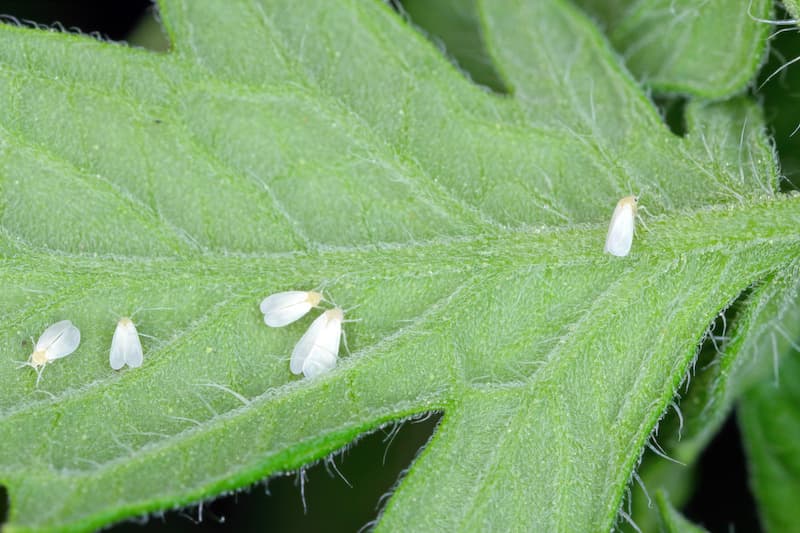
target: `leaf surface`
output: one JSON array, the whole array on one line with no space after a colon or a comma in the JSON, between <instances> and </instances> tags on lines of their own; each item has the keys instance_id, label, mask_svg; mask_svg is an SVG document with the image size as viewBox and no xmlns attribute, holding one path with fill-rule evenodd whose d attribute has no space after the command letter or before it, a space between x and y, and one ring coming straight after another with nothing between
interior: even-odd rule
<instances>
[{"instance_id":1,"label":"leaf surface","mask_svg":"<svg viewBox=\"0 0 800 533\"><path fill-rule=\"evenodd\" d=\"M784 7L795 17L800 17L800 4L795 0L785 0L783 3Z\"/></svg>"},{"instance_id":2,"label":"leaf surface","mask_svg":"<svg viewBox=\"0 0 800 533\"><path fill-rule=\"evenodd\" d=\"M435 2L429 2L425 0L402 0L402 11L424 35L449 55L463 73L475 82L500 93L507 93L508 89L498 75L486 48L482 33L482 24L480 20L480 9L478 0L442 0Z\"/></svg>"},{"instance_id":3,"label":"leaf surface","mask_svg":"<svg viewBox=\"0 0 800 533\"><path fill-rule=\"evenodd\" d=\"M649 529L657 517L648 496L640 489L643 485L649 492L662 490L669 493L671 504L682 505L690 498L695 474L694 467L702 452L721 427L742 395L753 387L774 386L774 375L778 370L780 353L776 340L784 339L782 348L791 347L786 340L795 318L793 310L796 305L799 278L795 266L765 280L747 291L710 325L700 351L664 420L660 421L652 452L646 454L642 465L638 470L641 486L633 488L633 519L640 528Z\"/></svg>"},{"instance_id":4,"label":"leaf surface","mask_svg":"<svg viewBox=\"0 0 800 533\"><path fill-rule=\"evenodd\" d=\"M745 99L689 106L687 137L674 137L584 13L561 1L479 5L487 49L514 97L490 95L463 78L440 53L380 2L262 1L229 4L168 0L159 5L174 46L169 54L154 54L83 37L0 27L0 140L0 311L0 435L0 478L12 499L7 531L93 529L124 517L195 501L319 459L385 422L432 410L445 410L442 426L390 501L379 525L386 529L465 529L597 530L610 528L644 442L682 379L707 323L748 285L784 267L799 250L800 198L777 195L777 173L758 109ZM349 349L335 371L316 380L300 380L289 374L288 355L313 316L280 330L264 327L257 303L272 292L321 286L359 322L345 323ZM30 338L64 317L81 328L83 342L76 353L47 367L38 389L33 371L14 366L30 354ZM601 253L609 216L618 198L639 190L649 213L627 259ZM143 368L116 373L108 368L108 350L118 315L134 314L146 350Z\"/></svg>"},{"instance_id":5,"label":"leaf surface","mask_svg":"<svg viewBox=\"0 0 800 533\"><path fill-rule=\"evenodd\" d=\"M673 506L666 493L659 491L655 496L655 502L661 521L661 531L665 533L705 533L707 530L690 522L678 511Z\"/></svg>"},{"instance_id":6,"label":"leaf surface","mask_svg":"<svg viewBox=\"0 0 800 533\"><path fill-rule=\"evenodd\" d=\"M766 39L771 27L764 20L771 18L773 3L769 0L754 0L744 3L734 0L699 2L688 0L580 0L577 2L602 23L611 41L623 56L626 64L637 77L658 91L686 93L706 98L723 98L742 91L752 80L764 59Z\"/></svg>"},{"instance_id":7,"label":"leaf surface","mask_svg":"<svg viewBox=\"0 0 800 533\"><path fill-rule=\"evenodd\" d=\"M789 279L782 282L787 286L783 292L777 292L769 302L770 309L765 309L760 335L754 338L754 346L760 353L760 361L755 373L760 379L751 379L754 383L745 393L739 402L738 416L747 455L752 489L757 500L762 523L767 531L786 531L794 529L800 517L796 503L800 497L800 445L800 358L800 326L800 291L800 284Z\"/></svg>"}]
</instances>

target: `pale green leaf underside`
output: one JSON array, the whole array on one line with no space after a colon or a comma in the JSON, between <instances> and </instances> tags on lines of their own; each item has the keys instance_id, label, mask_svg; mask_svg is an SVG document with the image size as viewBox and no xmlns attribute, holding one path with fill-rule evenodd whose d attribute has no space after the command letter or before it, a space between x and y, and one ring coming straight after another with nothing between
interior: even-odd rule
<instances>
[{"instance_id":1,"label":"pale green leaf underside","mask_svg":"<svg viewBox=\"0 0 800 533\"><path fill-rule=\"evenodd\" d=\"M660 422L656 442L668 455L682 464L676 464L654 454L648 454L637 473L648 491L663 490L669 494L672 504L680 506L691 496L691 485L694 477L693 466L708 443L718 431L738 399L748 389L763 383L770 387L774 385L773 366L778 364L777 359L773 360L773 351L779 349L778 340L783 348L789 347L796 316L792 311L797 305L798 286L800 282L796 263L783 272L770 276L737 301L734 309L726 312L727 319L718 319L710 333L715 339L706 341L708 351L694 364L684 386L680 387L678 399L666 418ZM638 486L634 486L633 519L645 531L656 519L656 511ZM673 409L679 409L681 414L679 418Z\"/></svg>"},{"instance_id":2,"label":"pale green leaf underside","mask_svg":"<svg viewBox=\"0 0 800 533\"><path fill-rule=\"evenodd\" d=\"M626 66L643 82L660 91L687 93L707 98L723 98L742 91L753 78L764 59L767 37L771 30L770 24L760 21L771 17L773 0L717 0L713 1L677 0L577 0L580 4L603 24L610 39L623 56Z\"/></svg>"},{"instance_id":3,"label":"pale green leaf underside","mask_svg":"<svg viewBox=\"0 0 800 533\"><path fill-rule=\"evenodd\" d=\"M471 527L592 530L612 525L625 484L645 439L679 382L708 319L743 289L797 255L800 199L774 196L776 173L756 109L743 100L712 106L690 105L686 139L673 137L583 14L562 2L494 2L481 13L487 45L515 97L502 99L477 89L381 2L262 1L233 4L174 0L160 4L175 50L164 56L75 37L2 27L0 37L0 174L2 191L0 289L0 479L11 495L8 530L97 527L115 519L208 496L321 457L385 421L432 409L445 410L444 424L387 507L382 526L431 530ZM297 380L288 371L287 356L309 320L276 331L263 326L257 301L274 290L310 288L321 283L359 321L345 325L352 354L322 380ZM84 334L77 353L48 367L37 391L31 370L14 367L31 352L27 339L62 317L72 319ZM642 190L649 213L648 230L638 232L631 257L617 260L601 253L608 217L619 197ZM146 352L143 368L114 374L106 361L116 315L136 310Z\"/></svg>"},{"instance_id":4,"label":"pale green leaf underside","mask_svg":"<svg viewBox=\"0 0 800 533\"><path fill-rule=\"evenodd\" d=\"M752 488L758 502L761 519L767 531L789 531L796 529L800 514L796 505L800 497L800 428L800 352L797 341L800 336L800 307L799 303L800 287L795 270L795 283L789 283L783 295L777 294L770 302L773 320L765 321L752 348L759 350L761 378L744 394L739 403L738 414L747 453Z\"/></svg>"}]
</instances>

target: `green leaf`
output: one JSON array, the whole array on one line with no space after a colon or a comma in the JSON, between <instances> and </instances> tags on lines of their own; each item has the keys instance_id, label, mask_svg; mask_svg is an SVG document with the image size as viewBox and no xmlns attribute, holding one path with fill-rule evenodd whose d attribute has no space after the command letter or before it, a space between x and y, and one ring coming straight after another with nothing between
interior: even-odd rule
<instances>
[{"instance_id":1,"label":"green leaf","mask_svg":"<svg viewBox=\"0 0 800 533\"><path fill-rule=\"evenodd\" d=\"M0 477L12 501L6 531L93 529L125 517L196 501L323 458L371 428L424 411L444 410L443 424L388 503L379 526L388 529L604 530L614 525L625 488L647 438L683 378L708 321L750 284L782 269L800 250L800 198L776 194L777 174L758 108L744 99L689 106L686 138L674 137L586 16L563 1L479 4L485 45L513 98L491 95L463 78L438 51L380 2L271 1L228 4L171 0L159 4L173 45L170 54L149 53L76 36L0 27L0 144L2 200L0 215L0 333ZM320 286L359 321L345 324L349 349L334 372L315 380L296 379L289 371L286 357L313 317L279 330L264 327L257 302L271 292ZM75 354L48 366L37 389L33 371L14 367L30 353L29 338L64 317L81 328L83 343ZM629 258L614 258L601 252L610 214L619 197L639 191L649 212ZM143 368L115 373L108 368L108 349L117 316L135 311L146 354Z\"/></svg>"},{"instance_id":2,"label":"green leaf","mask_svg":"<svg viewBox=\"0 0 800 533\"><path fill-rule=\"evenodd\" d=\"M761 519L767 531L794 531L800 517L796 504L800 496L800 382L800 350L797 341L800 337L800 283L796 280L797 268L794 281L782 294L778 293L770 303L771 309L764 316L773 318L762 322L757 348L761 354L761 379L745 393L739 404L738 414L749 463L751 485L759 505Z\"/></svg>"},{"instance_id":3,"label":"green leaf","mask_svg":"<svg viewBox=\"0 0 800 533\"><path fill-rule=\"evenodd\" d=\"M659 490L668 491L674 504L683 504L691 494L691 486L695 478L693 466L704 449L720 428L737 400L751 388L774 387L778 359L791 345L791 330L795 329L797 298L800 282L796 265L781 274L772 276L751 290L725 313L728 318L719 317L709 334L718 340L707 340L687 384L691 383L687 395L680 391L680 418L673 411L660 423L657 442L666 454L683 464L667 461L656 454L647 454L638 473L643 485L650 491ZM645 493L634 488L633 519L643 529L650 529L656 516ZM767 408L759 415L768 418L771 412Z\"/></svg>"},{"instance_id":4,"label":"green leaf","mask_svg":"<svg viewBox=\"0 0 800 533\"><path fill-rule=\"evenodd\" d=\"M481 23L479 19L479 10L476 0L439 0L432 2L425 0L404 0L402 4L404 11L418 28L436 44L443 46L445 52L451 55L459 67L475 82L505 94L508 90L494 68L491 57L487 53L481 34Z\"/></svg>"},{"instance_id":5,"label":"green leaf","mask_svg":"<svg viewBox=\"0 0 800 533\"><path fill-rule=\"evenodd\" d=\"M785 188L797 190L800 185L800 136L797 131L800 124L800 66L797 61L800 56L800 40L796 31L787 31L791 28L783 28L783 31L777 31L770 41L770 59L764 66L758 80L759 92L763 99L765 113L775 140L775 146L781 160L781 172L788 180L785 184ZM791 5L786 3L787 8Z\"/></svg>"},{"instance_id":6,"label":"green leaf","mask_svg":"<svg viewBox=\"0 0 800 533\"><path fill-rule=\"evenodd\" d=\"M146 48L151 50L164 52L168 51L170 44L162 26L152 12L148 10L140 19L132 31L126 37L126 42L132 45Z\"/></svg>"},{"instance_id":7,"label":"green leaf","mask_svg":"<svg viewBox=\"0 0 800 533\"><path fill-rule=\"evenodd\" d=\"M665 533L702 533L707 530L692 523L673 507L666 493L662 491L658 491L655 496L655 501L661 521L661 531Z\"/></svg>"},{"instance_id":8,"label":"green leaf","mask_svg":"<svg viewBox=\"0 0 800 533\"><path fill-rule=\"evenodd\" d=\"M577 0L580 4L603 24L610 40L620 51L628 68L643 82L659 91L686 93L707 98L723 98L741 92L752 80L764 59L766 39L770 29L769 24L757 20L770 18L772 11L772 0L764 0L699 2L692 0Z\"/></svg>"},{"instance_id":9,"label":"green leaf","mask_svg":"<svg viewBox=\"0 0 800 533\"><path fill-rule=\"evenodd\" d=\"M690 497L695 474L693 467L700 455L725 421L739 397L749 388L764 381L772 382L772 339L777 334L776 325L792 318L785 310L793 305L800 280L795 269L790 269L785 272L768 277L764 282L751 289L715 321L686 381L686 386L681 388L672 411L660 422L657 439L658 445L667 455L680 463L668 461L654 453L647 453L638 474L647 490L662 490L669 493L672 504L681 505ZM633 519L640 526L647 530L656 518L647 495L634 488Z\"/></svg>"},{"instance_id":10,"label":"green leaf","mask_svg":"<svg viewBox=\"0 0 800 533\"><path fill-rule=\"evenodd\" d=\"M797 0L783 0L783 4L786 9L790 12L794 18L800 18L800 3L797 2Z\"/></svg>"}]
</instances>

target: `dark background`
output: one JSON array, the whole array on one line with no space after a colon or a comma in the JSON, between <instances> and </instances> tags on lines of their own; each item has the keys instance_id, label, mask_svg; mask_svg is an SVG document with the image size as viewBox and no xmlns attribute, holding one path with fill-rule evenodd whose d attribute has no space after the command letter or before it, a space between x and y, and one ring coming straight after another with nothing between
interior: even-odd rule
<instances>
[{"instance_id":1,"label":"dark background","mask_svg":"<svg viewBox=\"0 0 800 533\"><path fill-rule=\"evenodd\" d=\"M403 423L392 439L393 425L367 436L335 456L336 465L348 482L343 481L331 468L321 463L306 469L304 487L301 492L298 473L279 475L241 492L204 503L200 522L200 508L193 507L114 526L108 531L138 533L176 531L196 532L215 531L243 532L256 531L355 531L375 519L386 495L433 432L441 416L437 414L424 421ZM686 516L713 531L759 531L757 512L747 485L747 473L735 417L731 417L700 459L695 495L684 508ZM161 31L150 2L146 0L109 1L0 0L0 15L8 15L25 24L30 21L49 26L55 23L112 40L127 40L133 44L161 51L168 49L169 43ZM785 173L796 184L800 179L800 157L790 156L800 153L800 133L791 137L798 117L781 114L786 108L786 94L793 89L800 105L800 69L798 65L753 95L763 102ZM800 56L800 39L794 31L778 35L772 42L774 49L761 75L762 79L781 65L785 59ZM680 99L658 101L673 131L682 132L682 106ZM415 23L425 27L434 7L421 17L418 2L409 1L407 13L399 1L391 0L390 4ZM490 70L470 71L472 78L497 91L503 91L502 81L495 78ZM4 489L0 488L0 524L7 511ZM473 67L463 59L460 66L467 72ZM305 495L307 511L303 511L302 491ZM787 181L785 188L794 187Z\"/></svg>"}]
</instances>

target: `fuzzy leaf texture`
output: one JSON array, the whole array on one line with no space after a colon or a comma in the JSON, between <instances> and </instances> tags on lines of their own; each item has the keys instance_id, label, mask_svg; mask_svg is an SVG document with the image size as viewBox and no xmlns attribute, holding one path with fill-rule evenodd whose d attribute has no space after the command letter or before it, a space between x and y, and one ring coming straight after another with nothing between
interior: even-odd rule
<instances>
[{"instance_id":1,"label":"fuzzy leaf texture","mask_svg":"<svg viewBox=\"0 0 800 533\"><path fill-rule=\"evenodd\" d=\"M752 488L759 505L761 521L766 531L791 531L796 529L800 515L796 503L800 497L800 447L797 442L800 431L800 346L795 341L800 335L800 283L796 264L794 275L787 279L779 279L770 284L774 289L762 297L761 314L763 321L755 320L748 351L761 353L751 374L751 384L739 401L738 418L747 454Z\"/></svg>"},{"instance_id":2,"label":"fuzzy leaf texture","mask_svg":"<svg viewBox=\"0 0 800 533\"><path fill-rule=\"evenodd\" d=\"M577 0L602 24L611 41L624 57L626 65L645 83L659 91L684 93L709 98L723 98L739 92L752 80L763 59L770 25L761 21L771 17L773 0L748 0L741 2L722 0L695 2L664 0Z\"/></svg>"},{"instance_id":3,"label":"fuzzy leaf texture","mask_svg":"<svg viewBox=\"0 0 800 533\"><path fill-rule=\"evenodd\" d=\"M382 513L379 530L602 530L615 524L625 488L646 440L684 375L710 319L749 285L787 266L800 249L800 198L777 194L777 172L758 108L745 99L687 106L687 136L673 135L588 17L564 0L477 4L484 43L511 97L488 94L463 77L435 48L381 2L290 0L220 2L165 0L159 3L174 49L163 55L75 36L5 26L0 29L0 210L0 436L0 482L8 487L11 505L6 531L90 530L123 518L212 496L324 457L380 424L430 410L444 410L443 422ZM333 372L315 380L298 379L288 372L288 355L312 317L278 330L264 327L257 303L268 293L321 286L359 321L345 324L350 351ZM77 353L49 365L38 388L32 370L15 368L31 352L30 340L51 323L69 317L82 331ZM626 259L602 253L609 215L619 198L639 191L649 212ZM114 373L108 366L108 350L118 315L135 312L146 355L142 368Z\"/></svg>"},{"instance_id":4,"label":"fuzzy leaf texture","mask_svg":"<svg viewBox=\"0 0 800 533\"><path fill-rule=\"evenodd\" d=\"M753 287L725 313L726 318L719 316L710 330L686 387L680 388L672 411L660 422L656 441L666 454L680 463L667 461L656 453L648 453L636 473L643 483L633 486L633 519L644 532L653 529L655 519L663 519L664 515L661 502L654 506L649 495L642 490L669 492L670 505L684 505L691 495L697 473L694 468L705 448L726 420L735 404L744 395L745 400L756 390L776 388L775 376L781 366L779 362L793 343L792 339L796 334L800 265L795 261L791 266ZM780 487L780 493L786 495L786 502L795 501L800 495L796 490L793 498L789 484L761 484L765 487ZM776 410L773 405L760 411L764 423L770 423ZM771 501L760 501L759 513L771 513ZM760 457L750 456L748 468L757 471ZM784 505L778 512L796 513L796 506ZM746 441L748 427L740 423ZM792 428L784 423L783 428Z\"/></svg>"}]
</instances>

